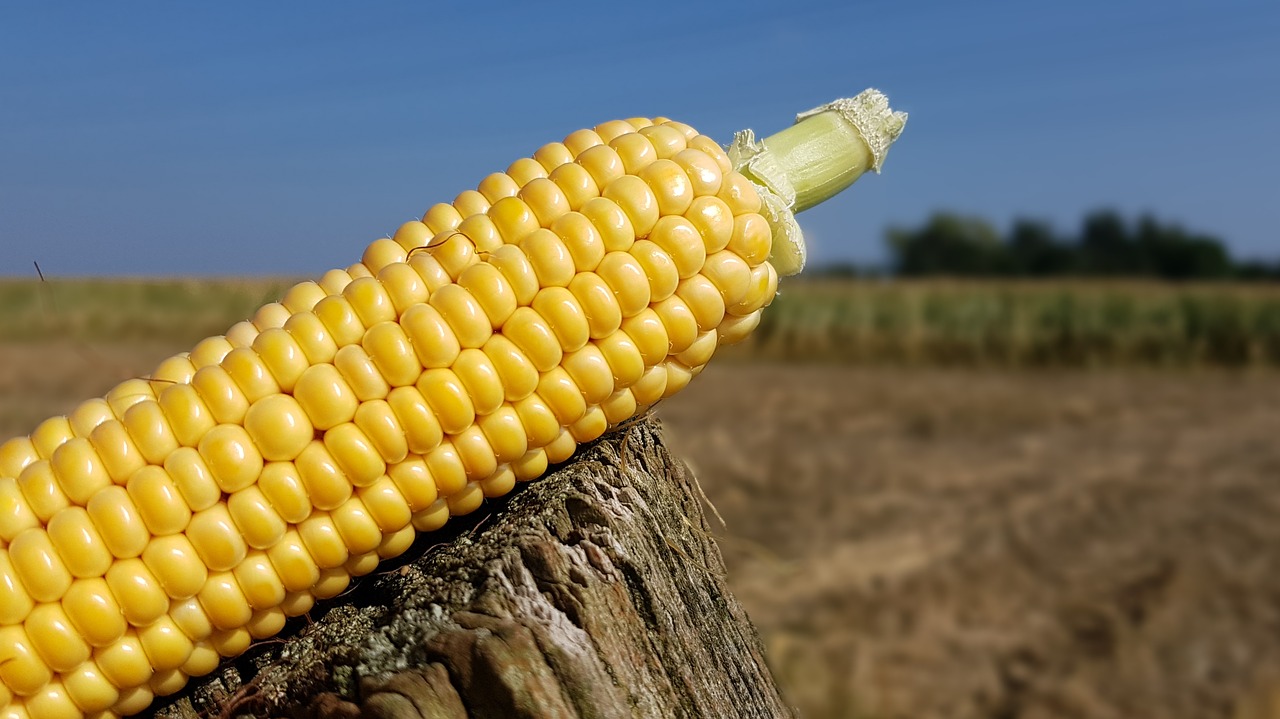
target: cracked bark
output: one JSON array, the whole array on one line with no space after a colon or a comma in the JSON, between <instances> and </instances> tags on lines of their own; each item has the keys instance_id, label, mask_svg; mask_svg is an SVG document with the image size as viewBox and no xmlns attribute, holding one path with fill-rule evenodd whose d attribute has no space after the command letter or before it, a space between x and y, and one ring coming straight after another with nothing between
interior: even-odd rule
<instances>
[{"instance_id":1,"label":"cracked bark","mask_svg":"<svg viewBox=\"0 0 1280 719\"><path fill-rule=\"evenodd\" d=\"M606 436L542 479L519 489L481 515L452 520L446 530L423 537L407 555L379 574L362 579L346 594L317 607L308 621L289 625L283 639L257 646L159 708L155 715L169 719L215 716L347 718L352 717L582 717L791 717L765 664L761 643L745 612L727 590L723 561L711 538L690 472L667 452L657 423L647 420Z\"/></svg>"}]
</instances>

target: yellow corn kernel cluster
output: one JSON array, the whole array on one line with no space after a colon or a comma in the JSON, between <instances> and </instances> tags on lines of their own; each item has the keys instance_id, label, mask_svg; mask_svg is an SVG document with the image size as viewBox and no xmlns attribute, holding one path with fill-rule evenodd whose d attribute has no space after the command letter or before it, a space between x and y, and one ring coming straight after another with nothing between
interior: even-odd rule
<instances>
[{"instance_id":1,"label":"yellow corn kernel cluster","mask_svg":"<svg viewBox=\"0 0 1280 719\"><path fill-rule=\"evenodd\" d=\"M0 707L0 719L131 715L281 629L286 622L408 548L418 532L433 530L569 458L577 447L684 387L720 346L746 337L776 292L777 274L769 263L771 232L756 191L715 142L680 123L659 118L608 122L535 152L367 248L360 263L296 286L248 320L162 363L149 378L130 380L0 447Z\"/></svg>"}]
</instances>

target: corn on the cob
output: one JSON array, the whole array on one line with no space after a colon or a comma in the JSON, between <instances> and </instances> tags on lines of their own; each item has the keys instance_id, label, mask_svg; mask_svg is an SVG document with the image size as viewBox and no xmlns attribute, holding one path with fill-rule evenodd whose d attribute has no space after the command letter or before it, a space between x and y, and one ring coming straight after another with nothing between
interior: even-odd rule
<instances>
[{"instance_id":1,"label":"corn on the cob","mask_svg":"<svg viewBox=\"0 0 1280 719\"><path fill-rule=\"evenodd\" d=\"M780 132L775 143L837 161L802 164L742 134L730 153L684 124L660 118L608 122L548 145L367 247L361 262L297 286L227 332L166 361L146 380L127 380L105 395L0 446L0 704L2 717L122 716L136 713L264 637L410 546L416 533L433 530L568 459L577 447L683 388L721 346L744 339L776 292L779 270L798 272L802 246L790 212L836 192L878 161L903 124L876 93L815 117L823 133Z\"/></svg>"}]
</instances>

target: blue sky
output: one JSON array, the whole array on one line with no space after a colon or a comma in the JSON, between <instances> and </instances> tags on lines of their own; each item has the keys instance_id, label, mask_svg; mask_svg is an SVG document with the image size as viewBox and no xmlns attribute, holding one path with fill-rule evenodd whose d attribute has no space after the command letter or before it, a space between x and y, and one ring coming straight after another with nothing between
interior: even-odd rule
<instances>
[{"instance_id":1,"label":"blue sky","mask_svg":"<svg viewBox=\"0 0 1280 719\"><path fill-rule=\"evenodd\" d=\"M1107 205L1131 215L1143 211L1225 238L1237 256L1280 258L1280 3L1270 0L1103 2L781 2L697 3L507 3L95 3L17 2L0 4L0 275L30 275L33 260L53 275L311 275L356 261L365 244L551 140L609 118L663 114L689 123L726 143L743 126L766 134L786 126L797 111L875 85L912 118L879 177L865 178L839 198L802 215L817 261L884 261L884 228L916 224L940 207L984 216L1004 225L1014 216L1038 217L1072 231L1085 211Z\"/></svg>"}]
</instances>

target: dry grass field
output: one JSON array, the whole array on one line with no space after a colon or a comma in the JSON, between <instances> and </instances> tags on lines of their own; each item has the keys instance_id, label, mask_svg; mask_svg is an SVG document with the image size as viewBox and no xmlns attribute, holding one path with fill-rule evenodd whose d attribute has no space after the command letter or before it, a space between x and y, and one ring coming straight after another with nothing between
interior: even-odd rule
<instances>
[{"instance_id":1,"label":"dry grass field","mask_svg":"<svg viewBox=\"0 0 1280 719\"><path fill-rule=\"evenodd\" d=\"M658 408L671 446L690 463L726 525L716 530L735 591L756 622L786 696L806 717L959 719L1176 718L1277 719L1280 707L1280 371L1264 366L1244 369L1143 367L1054 369L774 363L737 354L715 363L684 392ZM148 291L52 287L56 292L0 292L0 438L28 431L39 421L136 374L242 314L282 286L272 281L216 289L194 282L152 293L163 308L148 315ZM189 311L174 307L191 293L206 300ZM119 312L142 315L124 323Z\"/></svg>"}]
</instances>

